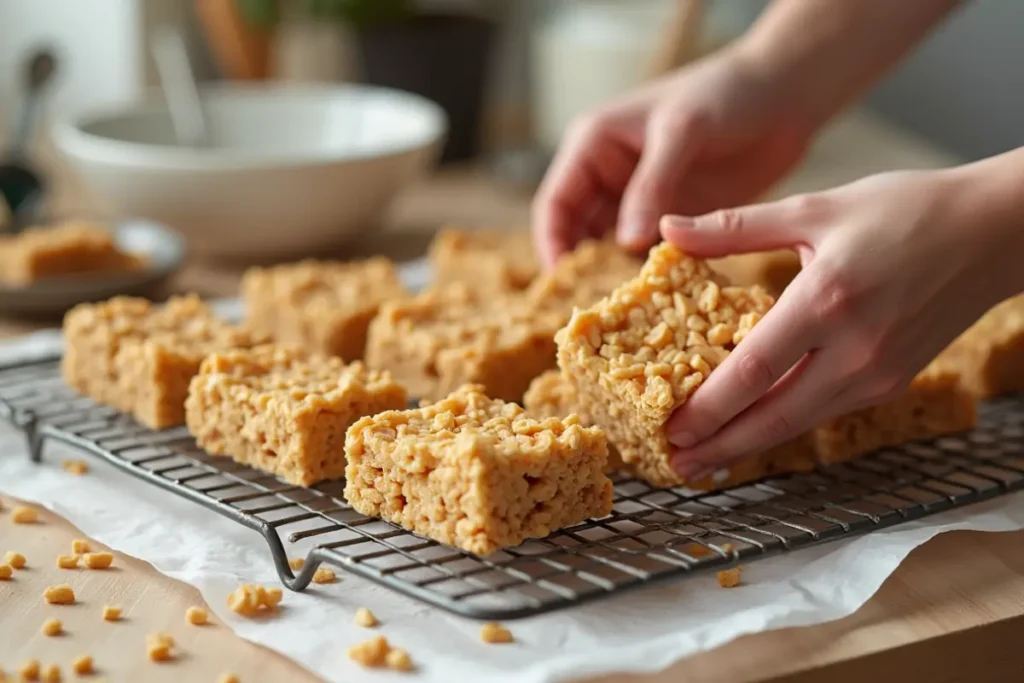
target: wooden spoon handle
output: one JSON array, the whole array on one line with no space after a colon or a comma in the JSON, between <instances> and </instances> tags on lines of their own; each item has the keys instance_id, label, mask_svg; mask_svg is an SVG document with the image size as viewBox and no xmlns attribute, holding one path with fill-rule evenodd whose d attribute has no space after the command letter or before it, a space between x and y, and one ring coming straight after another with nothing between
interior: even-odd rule
<instances>
[{"instance_id":1,"label":"wooden spoon handle","mask_svg":"<svg viewBox=\"0 0 1024 683\"><path fill-rule=\"evenodd\" d=\"M239 11L237 0L195 0L196 11L205 31L212 52L226 77L239 80L265 80L269 76L271 60L271 34L249 25Z\"/></svg>"}]
</instances>

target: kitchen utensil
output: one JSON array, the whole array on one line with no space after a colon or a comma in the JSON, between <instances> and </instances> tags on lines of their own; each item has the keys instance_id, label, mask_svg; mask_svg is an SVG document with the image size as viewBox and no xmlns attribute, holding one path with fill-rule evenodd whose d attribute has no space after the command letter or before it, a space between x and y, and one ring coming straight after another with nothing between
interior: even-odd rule
<instances>
[{"instance_id":1,"label":"kitchen utensil","mask_svg":"<svg viewBox=\"0 0 1024 683\"><path fill-rule=\"evenodd\" d=\"M209 132L201 98L194 78L187 47L179 31L169 27L163 27L157 33L154 39L152 50L173 126L179 143L187 146L200 147L209 144Z\"/></svg>"}]
</instances>

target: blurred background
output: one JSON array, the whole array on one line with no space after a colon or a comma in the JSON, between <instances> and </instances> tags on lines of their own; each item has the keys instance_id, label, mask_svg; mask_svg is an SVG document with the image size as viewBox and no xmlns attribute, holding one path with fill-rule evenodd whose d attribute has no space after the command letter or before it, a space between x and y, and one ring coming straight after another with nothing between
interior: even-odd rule
<instances>
[{"instance_id":1,"label":"blurred background","mask_svg":"<svg viewBox=\"0 0 1024 683\"><path fill-rule=\"evenodd\" d=\"M154 219L183 234L194 259L281 260L320 252L350 257L383 252L401 260L421 255L433 231L442 225L526 227L530 196L568 121L584 110L733 40L749 26L766 3L749 0L88 0L0 0L0 132L0 148L10 148L14 120L22 115L26 95L25 62L35 49L51 50L59 66L42 99L28 159L47 180L46 202L51 214L91 216L113 221L135 216ZM827 130L802 167L777 193L816 189L893 167L932 167L978 158L1024 144L1023 2L982 0L966 5L856 108ZM181 143L163 100L153 50L162 28L178 29L203 96L212 138L206 150ZM231 267L195 267L190 259L187 285L227 291ZM370 90L343 90L344 84L388 87L416 94L439 105L443 123L420 100L382 101ZM240 84L264 98L237 104L235 86ZM107 118L83 119L78 112L105 111ZM142 101L156 101L158 109L140 109Z\"/></svg>"}]
</instances>

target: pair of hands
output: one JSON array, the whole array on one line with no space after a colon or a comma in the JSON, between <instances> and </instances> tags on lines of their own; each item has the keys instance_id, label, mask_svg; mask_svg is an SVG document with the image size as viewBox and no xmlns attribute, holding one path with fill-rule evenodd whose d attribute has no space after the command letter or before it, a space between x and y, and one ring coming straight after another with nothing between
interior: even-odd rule
<instances>
[{"instance_id":1,"label":"pair of hands","mask_svg":"<svg viewBox=\"0 0 1024 683\"><path fill-rule=\"evenodd\" d=\"M735 208L754 200L799 161L818 123L804 118L754 65L735 52L720 53L584 118L573 127L535 199L533 221L542 258L549 264L585 237L596 237L616 224L619 243L639 250L651 246L660 236L699 258L786 248L798 251L804 268L775 306L667 424L673 467L684 477L698 479L728 464L794 437L829 418L897 396L937 353L991 306L1019 289L1024 232L991 212L992 197L983 190L993 162L942 171L886 173L824 192Z\"/></svg>"}]
</instances>

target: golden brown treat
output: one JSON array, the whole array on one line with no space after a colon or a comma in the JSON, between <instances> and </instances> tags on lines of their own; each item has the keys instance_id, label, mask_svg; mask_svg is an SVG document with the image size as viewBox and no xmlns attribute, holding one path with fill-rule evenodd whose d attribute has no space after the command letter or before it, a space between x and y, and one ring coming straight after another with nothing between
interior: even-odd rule
<instances>
[{"instance_id":1,"label":"golden brown treat","mask_svg":"<svg viewBox=\"0 0 1024 683\"><path fill-rule=\"evenodd\" d=\"M22 679L29 681L35 681L39 678L41 667L40 662L36 659L29 659L19 668L18 672Z\"/></svg>"},{"instance_id":2,"label":"golden brown treat","mask_svg":"<svg viewBox=\"0 0 1024 683\"><path fill-rule=\"evenodd\" d=\"M111 273L138 270L145 266L146 260L138 255L124 252L119 248L110 232L100 227L81 223L69 223L60 226L31 228L15 236L0 236L0 281L14 285L24 285L47 277L92 273Z\"/></svg>"},{"instance_id":3,"label":"golden brown treat","mask_svg":"<svg viewBox=\"0 0 1024 683\"><path fill-rule=\"evenodd\" d=\"M959 337L934 360L930 370L940 373L955 373L966 388L979 398L989 398L1005 394L1024 392L1024 293L1001 303L989 311Z\"/></svg>"},{"instance_id":4,"label":"golden brown treat","mask_svg":"<svg viewBox=\"0 0 1024 683\"><path fill-rule=\"evenodd\" d=\"M689 257L673 245L663 244L653 248L639 276L626 283L589 309L575 311L569 323L557 335L559 365L600 427L631 469L655 485L669 486L684 483L669 465L670 450L664 427L669 417L696 389L772 305L773 299L759 287L748 288L721 286L719 277L702 261Z\"/></svg>"},{"instance_id":5,"label":"golden brown treat","mask_svg":"<svg viewBox=\"0 0 1024 683\"><path fill-rule=\"evenodd\" d=\"M88 655L82 655L73 660L72 665L72 670L79 676L86 676L91 675L94 671L94 667L93 658Z\"/></svg>"},{"instance_id":6,"label":"golden brown treat","mask_svg":"<svg viewBox=\"0 0 1024 683\"><path fill-rule=\"evenodd\" d=\"M22 554L12 551L7 551L4 556L4 562L14 569L23 569L26 565L26 558Z\"/></svg>"},{"instance_id":7,"label":"golden brown treat","mask_svg":"<svg viewBox=\"0 0 1024 683\"><path fill-rule=\"evenodd\" d=\"M709 262L712 268L726 277L730 283L741 286L750 286L759 285L775 297L780 296L785 289L799 273L801 269L800 257L792 250L778 250L774 251L735 255Z\"/></svg>"},{"instance_id":8,"label":"golden brown treat","mask_svg":"<svg viewBox=\"0 0 1024 683\"><path fill-rule=\"evenodd\" d=\"M50 664L43 667L40 673L41 680L45 683L60 683L62 679L61 671L58 665L54 664Z\"/></svg>"},{"instance_id":9,"label":"golden brown treat","mask_svg":"<svg viewBox=\"0 0 1024 683\"><path fill-rule=\"evenodd\" d=\"M251 349L212 354L204 360L198 373L192 380L185 408L188 427L200 446L212 455L227 455L237 461L276 475L296 485L307 486L343 476L345 464L343 448L345 430L360 417L408 405L405 390L392 380L388 373L368 370L359 361L346 365L340 358L316 355L301 349L269 345Z\"/></svg>"},{"instance_id":10,"label":"golden brown treat","mask_svg":"<svg viewBox=\"0 0 1024 683\"><path fill-rule=\"evenodd\" d=\"M720 587L725 588L731 588L739 586L741 582L741 571L740 567L734 567L729 569L719 571L717 574L717 581Z\"/></svg>"},{"instance_id":11,"label":"golden brown treat","mask_svg":"<svg viewBox=\"0 0 1024 683\"><path fill-rule=\"evenodd\" d=\"M364 667L371 668L377 668L385 666L387 656L391 649L387 639L383 636L377 636L368 640L358 644L348 649L347 654L348 658Z\"/></svg>"},{"instance_id":12,"label":"golden brown treat","mask_svg":"<svg viewBox=\"0 0 1024 683\"><path fill-rule=\"evenodd\" d=\"M174 638L167 634L161 633L148 634L146 641L147 651L147 655L150 660L156 662L166 662L173 658L173 648L175 644Z\"/></svg>"},{"instance_id":13,"label":"golden brown treat","mask_svg":"<svg viewBox=\"0 0 1024 683\"><path fill-rule=\"evenodd\" d=\"M73 539L72 544L72 553L79 555L91 552L91 546L88 540L82 539Z\"/></svg>"},{"instance_id":14,"label":"golden brown treat","mask_svg":"<svg viewBox=\"0 0 1024 683\"><path fill-rule=\"evenodd\" d=\"M17 505L12 508L10 515L12 522L18 524L33 524L38 522L38 514L35 508L22 505Z\"/></svg>"},{"instance_id":15,"label":"golden brown treat","mask_svg":"<svg viewBox=\"0 0 1024 683\"><path fill-rule=\"evenodd\" d=\"M103 607L102 616L103 620L108 621L117 621L121 619L122 613L121 608L107 605Z\"/></svg>"},{"instance_id":16,"label":"golden brown treat","mask_svg":"<svg viewBox=\"0 0 1024 683\"><path fill-rule=\"evenodd\" d=\"M325 567L318 567L315 571L311 581L318 584L327 584L332 583L337 579L334 571Z\"/></svg>"},{"instance_id":17,"label":"golden brown treat","mask_svg":"<svg viewBox=\"0 0 1024 683\"><path fill-rule=\"evenodd\" d=\"M450 286L443 289L431 289L407 300L386 302L370 326L367 350L367 363L370 367L387 370L418 399L438 400L466 383L482 384L490 396L511 401L519 401L532 379L555 365L554 333L560 321L559 316L537 311L521 296L483 297L463 286Z\"/></svg>"},{"instance_id":18,"label":"golden brown treat","mask_svg":"<svg viewBox=\"0 0 1024 683\"><path fill-rule=\"evenodd\" d=\"M378 621L372 611L364 607L360 607L355 614L354 619L355 624L365 628L371 628L378 625Z\"/></svg>"},{"instance_id":19,"label":"golden brown treat","mask_svg":"<svg viewBox=\"0 0 1024 683\"><path fill-rule=\"evenodd\" d=\"M480 638L482 642L491 644L510 643L514 641L512 634L507 628L496 622L488 622L481 627L480 634Z\"/></svg>"},{"instance_id":20,"label":"golden brown treat","mask_svg":"<svg viewBox=\"0 0 1024 683\"><path fill-rule=\"evenodd\" d=\"M267 268L252 268L244 274L241 288L247 312L247 324L254 330L282 343L294 344L311 351L352 361L363 359L369 323L384 301L404 297L406 293L391 261L378 257L364 261L349 263L310 260Z\"/></svg>"},{"instance_id":21,"label":"golden brown treat","mask_svg":"<svg viewBox=\"0 0 1024 683\"><path fill-rule=\"evenodd\" d=\"M186 611L186 621L190 624L196 626L204 625L208 623L208 614L206 610L199 607L191 606Z\"/></svg>"},{"instance_id":22,"label":"golden brown treat","mask_svg":"<svg viewBox=\"0 0 1024 683\"><path fill-rule=\"evenodd\" d=\"M303 558L291 558L289 561L289 567L293 570L297 571L302 569L304 567L305 561Z\"/></svg>"},{"instance_id":23,"label":"golden brown treat","mask_svg":"<svg viewBox=\"0 0 1024 683\"><path fill-rule=\"evenodd\" d=\"M253 346L263 338L217 319L209 308L194 296L172 298L165 306L159 307L144 299L119 297L97 304L82 304L71 310L64 318L65 353L62 368L65 381L78 392L132 414L141 422L155 429L184 424L184 405L190 379L198 372L202 359L212 353Z\"/></svg>"},{"instance_id":24,"label":"golden brown treat","mask_svg":"<svg viewBox=\"0 0 1024 683\"><path fill-rule=\"evenodd\" d=\"M13 575L13 570L11 566L7 564L0 564L0 581L7 581L11 579Z\"/></svg>"},{"instance_id":25,"label":"golden brown treat","mask_svg":"<svg viewBox=\"0 0 1024 683\"><path fill-rule=\"evenodd\" d=\"M83 563L87 568L95 570L100 570L109 568L113 562L113 554L109 552L95 552L93 553L88 553L82 556Z\"/></svg>"},{"instance_id":26,"label":"golden brown treat","mask_svg":"<svg viewBox=\"0 0 1024 683\"><path fill-rule=\"evenodd\" d=\"M410 655L405 650L398 648L393 648L385 655L385 665L390 669L404 672L411 671L413 667Z\"/></svg>"},{"instance_id":27,"label":"golden brown treat","mask_svg":"<svg viewBox=\"0 0 1024 683\"><path fill-rule=\"evenodd\" d=\"M43 624L41 630L44 635L51 637L60 636L63 632L63 626L61 621L57 619L47 619Z\"/></svg>"},{"instance_id":28,"label":"golden brown treat","mask_svg":"<svg viewBox=\"0 0 1024 683\"><path fill-rule=\"evenodd\" d=\"M78 567L79 560L79 556L75 555L61 555L57 557L56 564L59 569L74 569Z\"/></svg>"},{"instance_id":29,"label":"golden brown treat","mask_svg":"<svg viewBox=\"0 0 1024 683\"><path fill-rule=\"evenodd\" d=\"M529 230L466 230L455 228L444 228L436 234L429 249L429 259L433 268L434 284L442 287L455 282L467 283L483 292L498 293L525 289L541 270Z\"/></svg>"},{"instance_id":30,"label":"golden brown treat","mask_svg":"<svg viewBox=\"0 0 1024 683\"><path fill-rule=\"evenodd\" d=\"M75 595L71 587L65 583L61 585L51 586L45 589L43 596L47 603L59 605L67 605L75 603Z\"/></svg>"},{"instance_id":31,"label":"golden brown treat","mask_svg":"<svg viewBox=\"0 0 1024 683\"><path fill-rule=\"evenodd\" d=\"M77 476L81 476L87 473L89 469L86 462L79 460L66 460L62 462L62 468L69 473Z\"/></svg>"},{"instance_id":32,"label":"golden brown treat","mask_svg":"<svg viewBox=\"0 0 1024 683\"><path fill-rule=\"evenodd\" d=\"M273 611L282 599L282 591L274 588L268 589L261 585L247 584L242 584L228 597L227 604L231 610L243 616L253 616L263 613Z\"/></svg>"},{"instance_id":33,"label":"golden brown treat","mask_svg":"<svg viewBox=\"0 0 1024 683\"><path fill-rule=\"evenodd\" d=\"M350 428L346 438L347 466L345 495L352 507L363 514L384 518L419 534L482 556L534 537L543 537L560 528L611 512L612 483L603 473L607 458L607 444L600 429L580 426L578 418L535 420L518 405L487 397L480 386L467 386L438 402L414 410L390 411L362 419Z\"/></svg>"}]
</instances>

